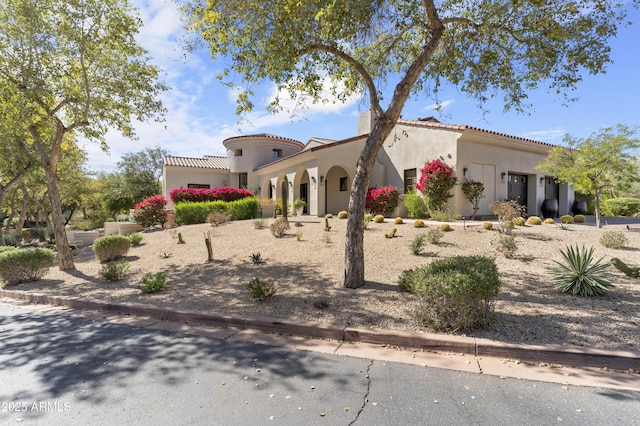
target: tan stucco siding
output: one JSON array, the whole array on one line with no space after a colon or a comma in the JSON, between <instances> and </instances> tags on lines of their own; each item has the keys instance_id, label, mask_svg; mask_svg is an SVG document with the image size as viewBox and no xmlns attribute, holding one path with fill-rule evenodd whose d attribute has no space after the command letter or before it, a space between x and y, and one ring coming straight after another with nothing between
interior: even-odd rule
<instances>
[{"instance_id":1,"label":"tan stucco siding","mask_svg":"<svg viewBox=\"0 0 640 426\"><path fill-rule=\"evenodd\" d=\"M183 187L187 188L189 184L193 184L210 185L211 188L223 187L229 185L229 174L227 170L198 169L196 168L181 167L165 166L163 173L163 194L167 199L169 207L173 206L168 194L174 189Z\"/></svg>"}]
</instances>

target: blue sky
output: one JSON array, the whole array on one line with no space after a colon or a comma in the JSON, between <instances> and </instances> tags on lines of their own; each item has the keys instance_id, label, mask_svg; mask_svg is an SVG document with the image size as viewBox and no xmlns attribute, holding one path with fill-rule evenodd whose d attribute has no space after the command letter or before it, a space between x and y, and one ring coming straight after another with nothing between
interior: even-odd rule
<instances>
[{"instance_id":1,"label":"blue sky","mask_svg":"<svg viewBox=\"0 0 640 426\"><path fill-rule=\"evenodd\" d=\"M167 111L164 123L139 123L136 128L139 139L132 141L112 132L108 136L109 154L103 153L97 144L89 142L83 144L89 155L88 169L95 171L112 171L124 153L141 151L146 147L160 146L176 156L199 157L203 155L226 155L222 140L242 134L267 133L293 138L305 143L312 137L339 139L355 136L357 129L357 115L365 109L365 102L355 98L344 104L312 105L293 119L286 113L271 115L262 107L276 94L273 84L266 82L257 90L256 109L240 124L235 112L234 93L215 79L221 65L212 61L205 50L185 59L181 44L183 32L180 26L180 17L174 2L162 0L133 0L145 25L137 39L149 52L154 63L162 69L164 82L172 89L161 96ZM619 124L640 125L640 12L633 8L629 16L636 24L619 30L618 38L611 40L613 64L609 65L607 73L596 76L585 75L574 94L579 100L563 107L563 99L544 90L528 93L533 107L527 116L513 112L503 113L502 103L489 104L490 113L483 115L474 102L453 89L439 95L444 106L440 113L433 110L433 101L424 96L409 99L401 115L408 120L432 115L444 122L469 125L555 144L559 144L566 133L576 137L585 137L601 128Z\"/></svg>"}]
</instances>

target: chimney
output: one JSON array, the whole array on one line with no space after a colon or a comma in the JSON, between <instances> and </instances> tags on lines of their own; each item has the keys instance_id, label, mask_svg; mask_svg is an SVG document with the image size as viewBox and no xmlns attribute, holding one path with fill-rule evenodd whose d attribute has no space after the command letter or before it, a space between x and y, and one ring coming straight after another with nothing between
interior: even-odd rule
<instances>
[{"instance_id":1,"label":"chimney","mask_svg":"<svg viewBox=\"0 0 640 426\"><path fill-rule=\"evenodd\" d=\"M369 134L372 130L375 124L375 119L374 113L370 110L368 110L359 114L358 121L358 135Z\"/></svg>"}]
</instances>

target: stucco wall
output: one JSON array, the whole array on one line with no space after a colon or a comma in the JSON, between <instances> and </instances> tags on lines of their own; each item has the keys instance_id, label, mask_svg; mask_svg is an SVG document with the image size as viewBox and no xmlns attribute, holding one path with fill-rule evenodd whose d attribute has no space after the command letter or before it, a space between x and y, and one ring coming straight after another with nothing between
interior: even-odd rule
<instances>
[{"instance_id":1,"label":"stucco wall","mask_svg":"<svg viewBox=\"0 0 640 426\"><path fill-rule=\"evenodd\" d=\"M202 169L182 167L166 166L163 171L163 194L169 203L167 207L171 208L172 204L169 195L172 190L181 187L187 188L189 184L208 184L212 188L222 187L230 184L228 171L224 170Z\"/></svg>"}]
</instances>

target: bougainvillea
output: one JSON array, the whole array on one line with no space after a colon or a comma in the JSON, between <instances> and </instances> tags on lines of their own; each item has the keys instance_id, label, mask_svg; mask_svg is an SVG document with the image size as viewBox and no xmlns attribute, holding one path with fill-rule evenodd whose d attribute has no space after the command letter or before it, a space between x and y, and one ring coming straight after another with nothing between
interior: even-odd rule
<instances>
[{"instance_id":1,"label":"bougainvillea","mask_svg":"<svg viewBox=\"0 0 640 426\"><path fill-rule=\"evenodd\" d=\"M390 215L398 205L399 199L399 193L397 188L393 186L386 186L388 187L374 188L369 188L366 197L366 209L374 214Z\"/></svg>"},{"instance_id":2,"label":"bougainvillea","mask_svg":"<svg viewBox=\"0 0 640 426\"><path fill-rule=\"evenodd\" d=\"M456 183L457 179L453 174L455 169L438 159L426 163L422 169L420 178L415 187L425 196L428 207L432 210L444 211L447 200L453 196L450 192Z\"/></svg>"},{"instance_id":3,"label":"bougainvillea","mask_svg":"<svg viewBox=\"0 0 640 426\"><path fill-rule=\"evenodd\" d=\"M183 202L194 202L215 201L219 200L227 202L239 200L248 197L253 197L254 194L245 189L226 187L222 187L220 188L205 189L199 188L177 188L171 191L169 195L173 203L175 204Z\"/></svg>"},{"instance_id":4,"label":"bougainvillea","mask_svg":"<svg viewBox=\"0 0 640 426\"><path fill-rule=\"evenodd\" d=\"M168 202L163 196L158 195L147 198L140 203L136 204L132 217L135 222L145 228L149 228L155 225L163 225L167 219L167 212L164 208Z\"/></svg>"}]
</instances>

